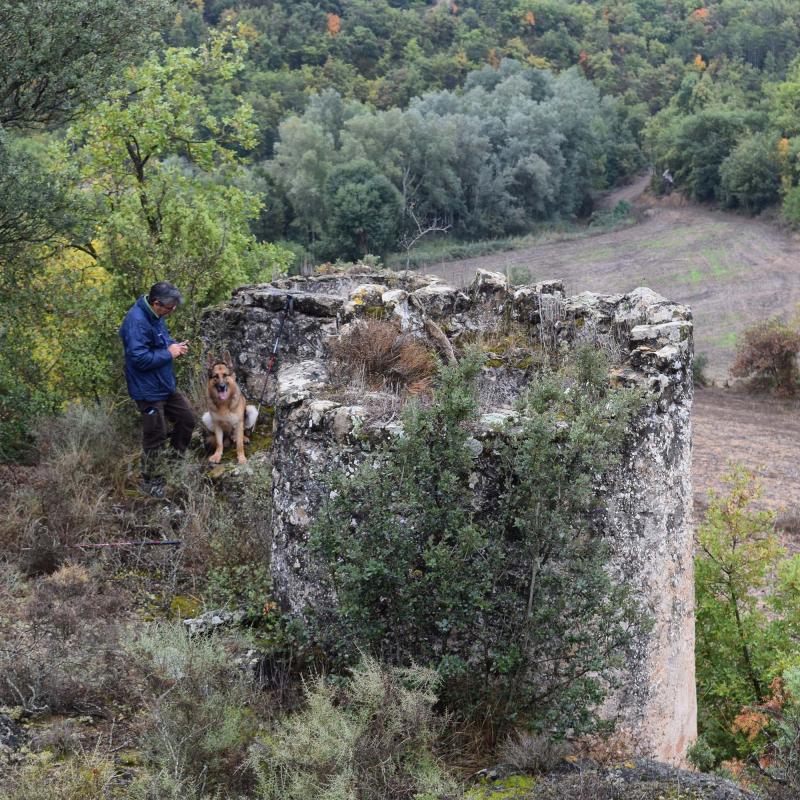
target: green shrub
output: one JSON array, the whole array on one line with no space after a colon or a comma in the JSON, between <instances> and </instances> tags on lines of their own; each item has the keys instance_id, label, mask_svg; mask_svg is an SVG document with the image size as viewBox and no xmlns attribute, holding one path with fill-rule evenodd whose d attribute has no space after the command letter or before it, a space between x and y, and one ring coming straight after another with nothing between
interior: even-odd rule
<instances>
[{"instance_id":1,"label":"green shrub","mask_svg":"<svg viewBox=\"0 0 800 800\"><path fill-rule=\"evenodd\" d=\"M760 489L754 474L734 464L726 478L729 488L727 495L713 493L706 516L697 533L696 578L696 662L699 740L688 754L693 764L704 771L728 758L760 763L756 778L770 777L768 796L778 798L795 797L800 786L800 715L797 700L800 695L800 680L796 643L800 637L800 555L788 557L775 532L775 513L759 509Z\"/></svg>"},{"instance_id":2,"label":"green shrub","mask_svg":"<svg viewBox=\"0 0 800 800\"><path fill-rule=\"evenodd\" d=\"M752 213L760 211L778 201L780 189L780 164L778 155L777 138L771 135L758 133L748 136L740 140L730 154L720 165L721 195L726 205L734 207L738 206Z\"/></svg>"},{"instance_id":3,"label":"green shrub","mask_svg":"<svg viewBox=\"0 0 800 800\"><path fill-rule=\"evenodd\" d=\"M477 508L469 425L476 420L475 380L481 365L475 356L444 370L431 405L408 404L404 417L404 435L351 477L341 475L334 481L332 499L322 510L312 532L311 545L329 570L328 577L338 597L338 609L317 615L312 627L329 652L346 663L363 648L392 663L433 665L443 676L442 699L451 708L489 720L496 734L518 720L552 732L587 729L629 639L635 608L623 587L613 584L606 571L607 549L590 524L599 509L597 480L618 462L627 426L640 403L638 394L608 388L607 366L595 349L582 348L564 373L540 375L519 407L519 421L495 439L493 464L500 493Z\"/></svg>"},{"instance_id":4,"label":"green shrub","mask_svg":"<svg viewBox=\"0 0 800 800\"><path fill-rule=\"evenodd\" d=\"M744 708L759 703L765 696L786 638L780 634L778 616L768 613L763 601L773 585L772 570L782 554L774 529L774 513L756 509L759 492L755 477L742 467L734 465L725 479L730 489L726 495L713 493L704 519L697 532L698 549L695 564L696 598L696 672L699 704L698 715L699 728L707 747L712 749L717 760L748 755L756 746L743 734L734 730L734 721Z\"/></svg>"},{"instance_id":5,"label":"green shrub","mask_svg":"<svg viewBox=\"0 0 800 800\"><path fill-rule=\"evenodd\" d=\"M696 353L692 363L692 378L695 386L706 387L709 382L708 378L705 372L708 366L708 356L704 353Z\"/></svg>"},{"instance_id":6,"label":"green shrub","mask_svg":"<svg viewBox=\"0 0 800 800\"><path fill-rule=\"evenodd\" d=\"M509 283L513 285L522 285L530 283L532 278L529 267L522 265L513 265L507 269Z\"/></svg>"},{"instance_id":7,"label":"green shrub","mask_svg":"<svg viewBox=\"0 0 800 800\"><path fill-rule=\"evenodd\" d=\"M211 608L226 608L232 610L240 609L244 611L248 619L255 621L264 614L265 605L269 602L271 587L271 577L267 563L251 563L253 564L224 565L211 569L207 574L208 581L204 594L205 606Z\"/></svg>"},{"instance_id":8,"label":"green shrub","mask_svg":"<svg viewBox=\"0 0 800 800\"><path fill-rule=\"evenodd\" d=\"M789 189L784 196L781 208L781 216L793 229L800 229L800 186L794 186Z\"/></svg>"},{"instance_id":9,"label":"green shrub","mask_svg":"<svg viewBox=\"0 0 800 800\"><path fill-rule=\"evenodd\" d=\"M690 763L701 772L711 772L717 764L717 755L703 736L699 736L696 740L687 750L687 758Z\"/></svg>"},{"instance_id":10,"label":"green shrub","mask_svg":"<svg viewBox=\"0 0 800 800\"><path fill-rule=\"evenodd\" d=\"M666 110L653 119L648 127L649 146L657 164L655 173L659 174L667 166L675 175L675 185L699 202L723 200L721 168L741 139L747 136L761 121L757 112L746 110L712 106L693 114L683 115Z\"/></svg>"},{"instance_id":11,"label":"green shrub","mask_svg":"<svg viewBox=\"0 0 800 800\"><path fill-rule=\"evenodd\" d=\"M441 800L457 796L455 784L440 766L434 754L434 746L443 721L434 713L438 676L431 670L416 667L408 669L386 668L369 658L364 658L348 678L338 686L319 677L306 687L306 709L285 720L273 735L252 748L251 762L258 776L259 798L270 800L398 800L405 798L427 798Z\"/></svg>"},{"instance_id":12,"label":"green shrub","mask_svg":"<svg viewBox=\"0 0 800 800\"><path fill-rule=\"evenodd\" d=\"M623 200L617 203L613 208L605 211L596 212L591 216L590 225L591 228L613 228L618 226L630 216L631 212L631 204Z\"/></svg>"},{"instance_id":13,"label":"green shrub","mask_svg":"<svg viewBox=\"0 0 800 800\"><path fill-rule=\"evenodd\" d=\"M398 223L402 213L402 197L391 182L370 162L364 159L357 159L332 168L326 180L323 194L326 199L325 248L330 256L356 259L371 253L384 254L394 242Z\"/></svg>"}]
</instances>

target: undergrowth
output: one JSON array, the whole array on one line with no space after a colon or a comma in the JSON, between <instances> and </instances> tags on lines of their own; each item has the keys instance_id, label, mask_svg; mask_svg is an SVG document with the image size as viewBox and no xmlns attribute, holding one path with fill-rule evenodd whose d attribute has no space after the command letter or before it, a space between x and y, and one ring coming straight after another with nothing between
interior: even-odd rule
<instances>
[{"instance_id":1,"label":"undergrowth","mask_svg":"<svg viewBox=\"0 0 800 800\"><path fill-rule=\"evenodd\" d=\"M318 677L306 686L306 708L284 721L271 736L264 738L252 749L251 762L258 775L258 797L262 800L374 800L409 798L445 800L458 797L457 785L435 756L436 741L443 728L443 720L434 710L439 675L435 671L418 667L403 669L384 667L371 658L363 658L346 680L334 683Z\"/></svg>"}]
</instances>

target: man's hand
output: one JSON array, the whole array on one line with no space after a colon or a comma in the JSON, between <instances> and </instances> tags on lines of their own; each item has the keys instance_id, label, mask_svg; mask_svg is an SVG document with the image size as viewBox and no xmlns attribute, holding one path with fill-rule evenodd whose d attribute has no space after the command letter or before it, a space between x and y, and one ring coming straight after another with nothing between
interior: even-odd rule
<instances>
[{"instance_id":1,"label":"man's hand","mask_svg":"<svg viewBox=\"0 0 800 800\"><path fill-rule=\"evenodd\" d=\"M184 341L179 343L173 343L168 346L168 350L174 359L188 352L188 341Z\"/></svg>"}]
</instances>

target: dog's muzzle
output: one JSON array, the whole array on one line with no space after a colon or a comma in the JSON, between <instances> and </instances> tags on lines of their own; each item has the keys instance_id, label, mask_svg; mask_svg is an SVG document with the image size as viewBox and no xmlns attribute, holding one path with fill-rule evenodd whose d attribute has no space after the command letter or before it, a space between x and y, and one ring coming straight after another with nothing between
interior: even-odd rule
<instances>
[{"instance_id":1,"label":"dog's muzzle","mask_svg":"<svg viewBox=\"0 0 800 800\"><path fill-rule=\"evenodd\" d=\"M221 384L216 384L215 387L218 394L221 398L226 397L228 392L228 388L227 384L223 383Z\"/></svg>"}]
</instances>

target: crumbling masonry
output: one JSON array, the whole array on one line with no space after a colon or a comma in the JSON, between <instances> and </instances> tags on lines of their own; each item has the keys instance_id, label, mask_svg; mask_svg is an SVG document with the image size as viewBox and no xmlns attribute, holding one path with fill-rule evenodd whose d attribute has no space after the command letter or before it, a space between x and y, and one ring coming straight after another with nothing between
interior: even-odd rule
<instances>
[{"instance_id":1,"label":"crumbling masonry","mask_svg":"<svg viewBox=\"0 0 800 800\"><path fill-rule=\"evenodd\" d=\"M692 325L690 311L642 287L624 295L579 294L568 298L557 280L510 288L502 275L480 271L466 292L414 273L364 272L285 279L237 290L229 302L206 313L205 328L209 339L230 349L236 361L239 380L252 400L261 394L265 369L288 292L295 297L295 315L286 321L276 379L268 386L267 403L274 409L272 570L276 592L284 607L300 614L310 604L334 602L319 585L318 568L305 547L310 524L324 499L324 479L337 469L351 469L381 439L396 435L399 423L390 415L382 420L370 419L368 392L356 399L331 392L326 342L354 320L363 317L394 319L407 331L430 337L432 328L455 345L471 335L514 324L526 331L536 349L570 347L585 338L614 353L611 381L644 387L650 399L626 461L609 480L603 533L611 544L615 574L632 587L655 623L639 632L619 691L609 705L638 754L680 764L696 734L690 462ZM510 400L535 367L530 356L516 352L493 354L482 376L483 396L492 399L473 438L477 463L486 444L512 412Z\"/></svg>"}]
</instances>

